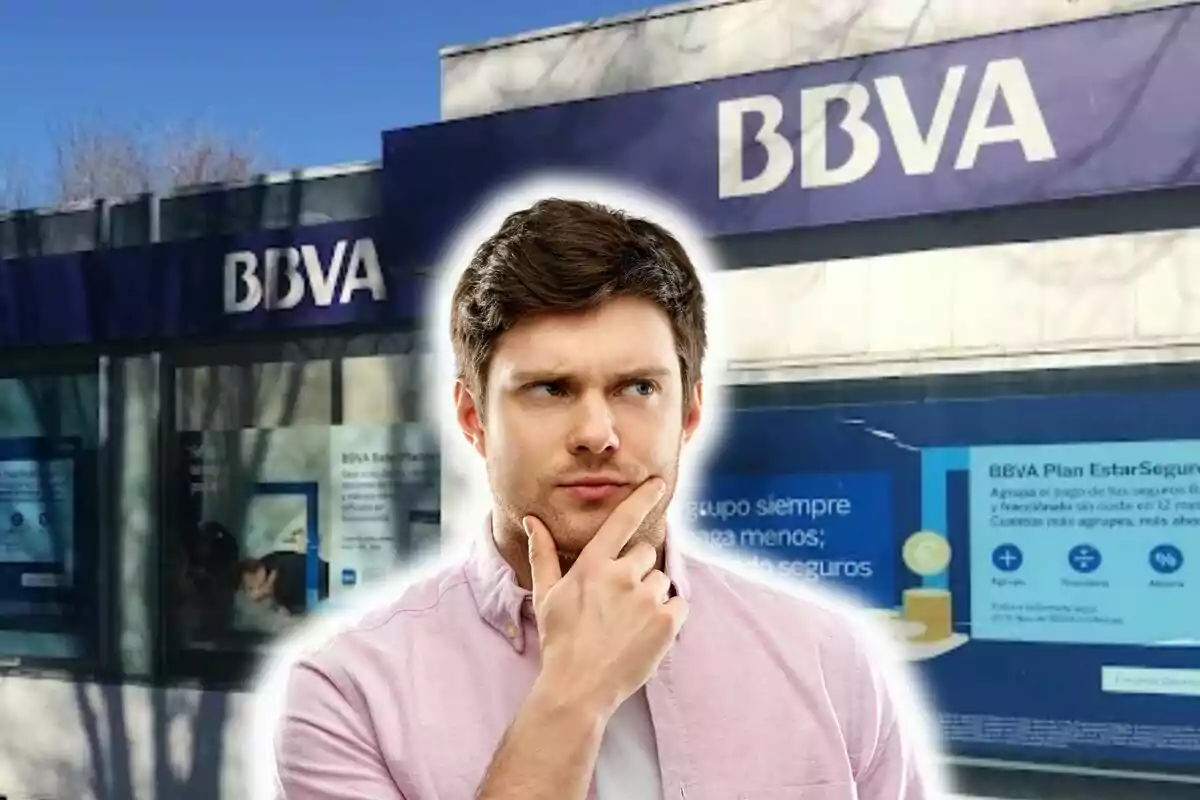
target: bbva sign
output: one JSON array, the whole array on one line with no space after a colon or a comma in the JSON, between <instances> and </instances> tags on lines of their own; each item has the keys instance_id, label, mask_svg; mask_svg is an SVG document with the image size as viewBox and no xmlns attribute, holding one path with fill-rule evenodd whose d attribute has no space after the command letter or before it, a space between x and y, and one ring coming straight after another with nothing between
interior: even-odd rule
<instances>
[{"instance_id":1,"label":"bbva sign","mask_svg":"<svg viewBox=\"0 0 1200 800\"><path fill-rule=\"evenodd\" d=\"M784 121L785 105L779 97L769 94L736 98L718 103L719 195L724 198L769 194L788 181L800 160L799 184L806 189L852 184L867 177L877 165L881 155L882 136L864 116L874 101L879 101L887 134L891 137L905 175L927 175L937 170L950 137L950 124L961 97L967 66L953 66L945 73L934 113L925 130L917 119L901 76L878 77L870 85L854 82L804 88L799 97L799 133L794 144L780 129ZM1003 143L1018 145L1027 163L1056 159L1055 146L1022 59L1012 58L987 62L962 133L957 138L953 169L972 170L982 148ZM835 100L845 104L845 116L836 126L851 140L850 156L842 163L830 166L828 152L828 109ZM745 117L756 115L759 121L753 143L765 152L765 165L756 175L745 175ZM1001 102L1008 108L1008 122L991 122L993 111Z\"/></svg>"},{"instance_id":2,"label":"bbva sign","mask_svg":"<svg viewBox=\"0 0 1200 800\"><path fill-rule=\"evenodd\" d=\"M297 307L311 295L311 303L318 307L349 304L359 292L367 292L373 301L387 300L387 291L375 242L370 236L353 240L343 239L336 241L326 259L315 244L263 249L262 253L252 250L229 252L224 258L224 309L227 314L247 313L261 307L267 310L283 310Z\"/></svg>"}]
</instances>

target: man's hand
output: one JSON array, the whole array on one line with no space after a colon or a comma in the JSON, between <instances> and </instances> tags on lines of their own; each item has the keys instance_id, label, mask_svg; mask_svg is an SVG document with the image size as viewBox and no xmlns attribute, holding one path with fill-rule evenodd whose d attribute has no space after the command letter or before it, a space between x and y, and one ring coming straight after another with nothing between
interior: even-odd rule
<instances>
[{"instance_id":1,"label":"man's hand","mask_svg":"<svg viewBox=\"0 0 1200 800\"><path fill-rule=\"evenodd\" d=\"M538 621L542 664L538 678L496 750L478 790L475 800L585 800L605 727L618 706L649 680L670 646L688 611L683 598L668 598L670 585L667 576L656 568L657 554L652 546L639 542L622 555L623 550L663 494L666 485L657 477L638 487L609 517L564 577L553 538L541 521L528 516L522 521L529 536L534 606Z\"/></svg>"},{"instance_id":2,"label":"man's hand","mask_svg":"<svg viewBox=\"0 0 1200 800\"><path fill-rule=\"evenodd\" d=\"M533 585L533 603L538 622L542 661L538 684L568 703L580 703L607 719L623 701L640 689L653 675L687 616L687 602L681 597L669 598L670 580L657 566L658 554L651 545L639 541L622 556L623 549L664 494L665 483L654 477L638 487L612 513L567 572L563 576L553 538L541 521L531 516L522 520L529 538Z\"/></svg>"}]
</instances>

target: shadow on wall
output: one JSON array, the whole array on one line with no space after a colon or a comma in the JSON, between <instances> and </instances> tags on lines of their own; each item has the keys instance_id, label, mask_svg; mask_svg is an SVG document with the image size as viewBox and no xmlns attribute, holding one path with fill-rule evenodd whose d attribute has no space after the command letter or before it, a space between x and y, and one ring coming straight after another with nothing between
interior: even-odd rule
<instances>
[{"instance_id":1,"label":"shadow on wall","mask_svg":"<svg viewBox=\"0 0 1200 800\"><path fill-rule=\"evenodd\" d=\"M11 798L36 798L40 800L205 800L242 796L235 788L243 782L242 762L223 763L221 741L238 737L245 724L245 696L181 689L167 690L65 682L30 678L9 678L0 682L0 717L9 720L37 720L21 728L18 737L5 725L6 755L0 778Z\"/></svg>"}]
</instances>

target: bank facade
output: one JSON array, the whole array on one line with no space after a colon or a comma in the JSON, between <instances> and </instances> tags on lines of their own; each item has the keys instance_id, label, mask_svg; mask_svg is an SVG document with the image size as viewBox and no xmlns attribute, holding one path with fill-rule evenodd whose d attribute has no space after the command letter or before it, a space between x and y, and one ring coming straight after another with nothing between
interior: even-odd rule
<instances>
[{"instance_id":1,"label":"bank facade","mask_svg":"<svg viewBox=\"0 0 1200 800\"><path fill-rule=\"evenodd\" d=\"M234 797L245 768L236 742L247 724L244 691L260 652L286 625L239 615L230 569L251 561L284 566L301 606L366 587L392 565L437 548L457 484L423 415L424 301L441 248L483 195L530 171L565 170L629 181L680 206L709 234L723 266L714 299L728 319L729 431L697 503L697 537L750 554L775 571L830 580L860 595L903 640L937 701L948 746L979 797L1038 780L1045 797L1104 797L1116 775L1141 776L1163 798L1200 773L1200 630L1189 611L1200 602L1200 414L1200 300L1198 184L1200 16L1192 3L1013 3L984 12L949 2L876 4L834 12L810 2L749 1L696 3L443 52L442 121L381 134L380 161L220 187L14 215L0 222L0 386L5 576L0 717L54 716L66 733L11 742L0 758L0 794L101 798L100 779L137 797ZM813 498L834 498L846 514L814 515ZM780 498L798 500L795 513L774 513ZM48 765L72 765L61 780Z\"/></svg>"}]
</instances>

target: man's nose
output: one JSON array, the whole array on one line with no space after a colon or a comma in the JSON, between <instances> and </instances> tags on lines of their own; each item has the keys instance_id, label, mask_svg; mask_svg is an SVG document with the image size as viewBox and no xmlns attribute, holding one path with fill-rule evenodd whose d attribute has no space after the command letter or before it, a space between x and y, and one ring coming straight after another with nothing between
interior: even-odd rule
<instances>
[{"instance_id":1,"label":"man's nose","mask_svg":"<svg viewBox=\"0 0 1200 800\"><path fill-rule=\"evenodd\" d=\"M618 448L619 444L611 408L602 392L581 394L574 410L574 416L569 447L574 452L589 451L595 453L600 453Z\"/></svg>"}]
</instances>

